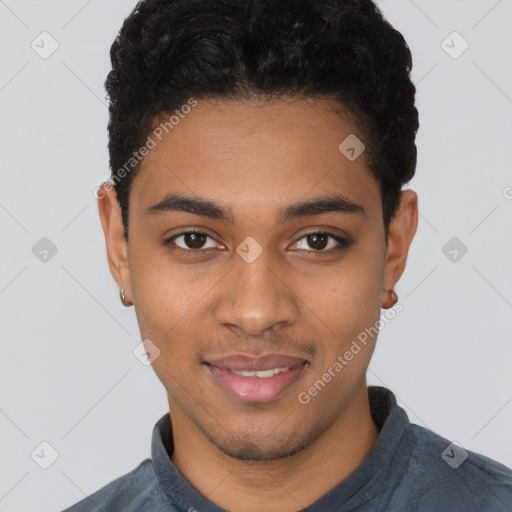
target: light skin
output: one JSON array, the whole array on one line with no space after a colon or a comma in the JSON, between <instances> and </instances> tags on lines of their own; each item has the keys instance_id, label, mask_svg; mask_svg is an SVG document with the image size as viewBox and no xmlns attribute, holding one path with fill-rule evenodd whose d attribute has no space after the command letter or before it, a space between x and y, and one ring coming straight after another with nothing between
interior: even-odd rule
<instances>
[{"instance_id":1,"label":"light skin","mask_svg":"<svg viewBox=\"0 0 512 512\"><path fill-rule=\"evenodd\" d=\"M197 106L146 156L130 190L129 243L124 240L119 206L114 192L106 187L98 203L112 276L134 306L143 340L148 339L161 350L152 366L167 391L175 445L171 460L197 490L220 507L237 512L291 512L309 506L353 472L373 448L380 434L370 415L365 373L376 343L376 336L305 405L298 400L348 349L360 333L378 322L381 309L393 306L391 291L403 273L418 219L417 194L411 190L402 191L400 206L389 227L387 245L385 240L380 187L369 171L366 153L350 162L337 148L350 133L362 137L352 116L333 113L341 105L329 97L262 104L230 100L199 100ZM308 362L295 383L272 401L258 404L247 403L232 397L215 381L203 362L219 356L244 352L254 354L277 353L299 357ZM178 210L147 211L171 193L208 200L231 214L232 221ZM284 209L297 203L331 197L336 193L363 208L364 212L314 211L308 215L279 220ZM262 247L262 253L249 264L235 249L250 236ZM182 235L165 245L163 241L193 229L208 236L199 239ZM351 241L345 247L329 236L307 237L311 233L334 235Z\"/></svg>"}]
</instances>

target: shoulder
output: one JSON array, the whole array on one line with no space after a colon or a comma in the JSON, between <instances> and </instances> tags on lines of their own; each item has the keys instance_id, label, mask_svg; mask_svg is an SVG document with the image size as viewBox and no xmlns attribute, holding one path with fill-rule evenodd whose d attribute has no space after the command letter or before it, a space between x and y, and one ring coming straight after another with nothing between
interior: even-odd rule
<instances>
[{"instance_id":1,"label":"shoulder","mask_svg":"<svg viewBox=\"0 0 512 512\"><path fill-rule=\"evenodd\" d=\"M150 510L155 510L154 505L163 499L155 476L151 459L146 459L130 472L114 480L92 494L68 508L62 512L96 512L100 510L115 512L130 512Z\"/></svg>"},{"instance_id":2,"label":"shoulder","mask_svg":"<svg viewBox=\"0 0 512 512\"><path fill-rule=\"evenodd\" d=\"M430 430L415 424L409 424L406 433L411 449L403 484L407 487L410 501L408 511L438 510L471 512L475 511L500 512L512 509L512 470L497 461L462 447Z\"/></svg>"}]
</instances>

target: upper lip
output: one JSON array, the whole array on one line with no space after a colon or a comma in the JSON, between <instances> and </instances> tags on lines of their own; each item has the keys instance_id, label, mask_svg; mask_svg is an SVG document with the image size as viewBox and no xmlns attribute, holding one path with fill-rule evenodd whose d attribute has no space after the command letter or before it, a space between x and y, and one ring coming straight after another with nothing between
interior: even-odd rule
<instances>
[{"instance_id":1,"label":"upper lip","mask_svg":"<svg viewBox=\"0 0 512 512\"><path fill-rule=\"evenodd\" d=\"M230 370L245 371L257 371L278 368L287 368L308 363L305 359L297 357L272 353L259 356L254 356L249 354L239 353L204 361L210 365L218 368Z\"/></svg>"}]
</instances>

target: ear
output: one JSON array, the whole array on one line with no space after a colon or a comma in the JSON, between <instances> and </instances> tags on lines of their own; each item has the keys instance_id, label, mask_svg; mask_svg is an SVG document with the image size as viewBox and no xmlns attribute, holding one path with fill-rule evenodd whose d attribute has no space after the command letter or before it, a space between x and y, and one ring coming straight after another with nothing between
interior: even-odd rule
<instances>
[{"instance_id":1,"label":"ear","mask_svg":"<svg viewBox=\"0 0 512 512\"><path fill-rule=\"evenodd\" d=\"M388 234L388 243L387 247L384 274L382 300L382 308L389 308L393 306L392 298L390 293L400 278L405 268L408 252L412 241L416 232L418 221L418 201L417 194L412 190L405 190L401 192L401 198L399 206L394 216L390 222Z\"/></svg>"},{"instance_id":2,"label":"ear","mask_svg":"<svg viewBox=\"0 0 512 512\"><path fill-rule=\"evenodd\" d=\"M117 199L116 191L112 185L107 182L101 185L98 190L98 210L105 238L108 262L111 273L119 288L125 290L126 300L131 301L132 294L128 254L128 245L125 238L120 206Z\"/></svg>"}]
</instances>

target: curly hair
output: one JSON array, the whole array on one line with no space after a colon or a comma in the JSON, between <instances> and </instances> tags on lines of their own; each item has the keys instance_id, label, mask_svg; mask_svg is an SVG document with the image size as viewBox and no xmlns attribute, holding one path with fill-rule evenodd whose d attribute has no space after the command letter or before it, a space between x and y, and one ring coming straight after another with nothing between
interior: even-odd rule
<instances>
[{"instance_id":1,"label":"curly hair","mask_svg":"<svg viewBox=\"0 0 512 512\"><path fill-rule=\"evenodd\" d=\"M415 138L419 126L418 112L414 104L416 89L410 78L412 59L410 50L401 33L392 27L372 0L141 0L123 24L110 50L112 67L105 82L109 103L109 152L112 177L116 177L115 190L122 214L125 236L128 241L128 202L131 183L141 165L131 157L143 144L158 119L190 102L190 98L243 99L254 97L269 99L288 97L333 97L355 117L364 139L369 170L380 185L385 234L400 202L401 187L414 176L417 157ZM124 172L121 181L116 173L132 159L133 172Z\"/></svg>"}]
</instances>

